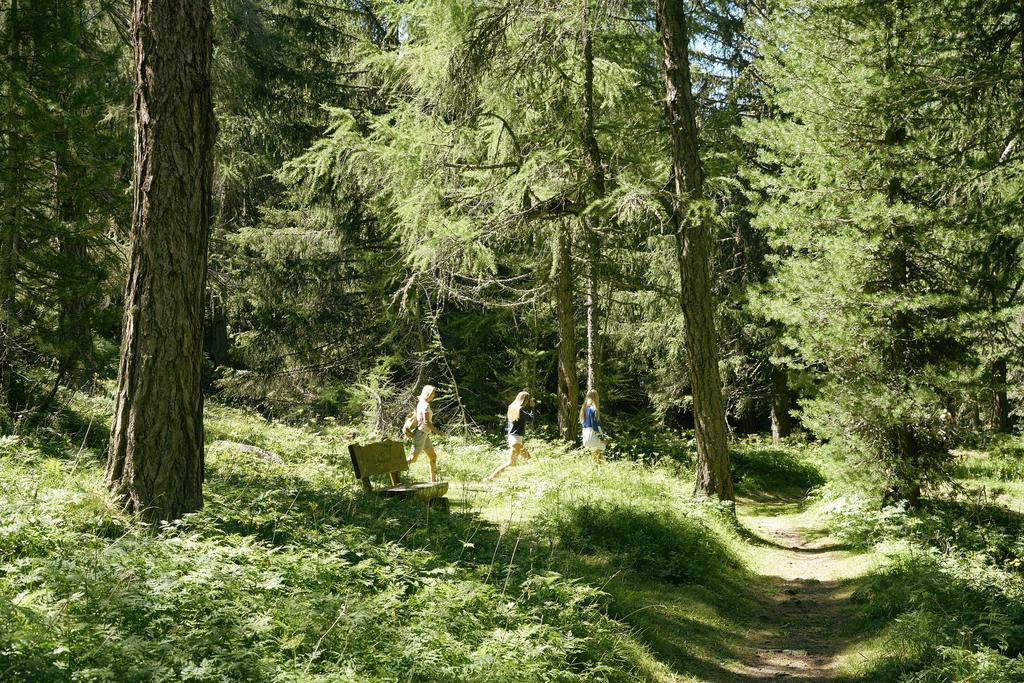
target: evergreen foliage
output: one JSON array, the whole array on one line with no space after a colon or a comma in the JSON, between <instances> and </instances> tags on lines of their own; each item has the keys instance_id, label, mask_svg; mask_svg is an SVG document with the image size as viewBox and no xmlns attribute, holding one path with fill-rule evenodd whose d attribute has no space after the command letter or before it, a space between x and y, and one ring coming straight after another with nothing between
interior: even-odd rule
<instances>
[{"instance_id":1,"label":"evergreen foliage","mask_svg":"<svg viewBox=\"0 0 1024 683\"><path fill-rule=\"evenodd\" d=\"M758 207L756 220L773 244L777 272L759 300L771 317L783 323L793 366L813 370L818 391L803 402L802 421L823 438L842 440L880 463L895 496L917 502L921 486L941 480L947 471L948 445L939 414L970 403L970 379L999 348L1000 324L1016 296L996 284L1001 296L987 300L980 292L1020 264L996 245L1019 244L1020 214L1009 207L1019 196L1019 165L1008 146L1015 138L1012 115L1021 94L1010 78L1021 68L1008 52L1014 39L999 29L1013 19L995 4L992 22L973 22L975 3L782 3L762 28L765 56L758 66L771 86L765 95L773 116L749 124L746 137L762 147L753 175L766 198ZM963 19L957 32L947 31L951 17Z\"/></svg>"},{"instance_id":2,"label":"evergreen foliage","mask_svg":"<svg viewBox=\"0 0 1024 683\"><path fill-rule=\"evenodd\" d=\"M117 12L104 2L32 0L10 3L0 16L0 51L4 56L0 69L3 162L0 166L0 200L2 204L2 239L0 243L0 393L7 413L19 414L49 403L54 394L48 389L73 380L81 373L110 372L111 350L95 344L96 334L108 334L119 322L119 312L110 305L122 277L117 250L126 224L125 163L130 150L124 69Z\"/></svg>"},{"instance_id":3,"label":"evergreen foliage","mask_svg":"<svg viewBox=\"0 0 1024 683\"><path fill-rule=\"evenodd\" d=\"M1019 0L725 0L662 4L683 11L703 197L673 196L673 152L655 2L632 0L213 0L212 92L217 119L204 337L209 459L204 511L152 529L115 510L99 485L124 309L132 203L132 7L126 0L3 0L0 14L0 625L0 679L397 680L655 680L736 674L706 661L737 661L731 645L752 638L765 586L752 572L758 555L786 549L758 543L722 506L693 500L696 419L680 290L695 272L681 267L676 233L692 219L707 230L713 316L732 471L742 509L797 500L878 565L855 586L856 634L879 652L855 675L880 680L1020 680L1024 642L1022 519L1024 455L1017 435L1024 375L1024 12ZM492 469L509 401L524 388L537 398L535 461L481 495L483 509L441 516L360 497L342 455L349 441L393 437L424 383L438 386L437 425L458 436L440 444L442 471L460 485ZM588 470L577 452L579 398L596 385L610 441L604 470ZM217 440L247 442L280 453L284 464L251 461ZM518 504L526 517L505 521Z\"/></svg>"},{"instance_id":4,"label":"evergreen foliage","mask_svg":"<svg viewBox=\"0 0 1024 683\"><path fill-rule=\"evenodd\" d=\"M663 118L653 7L631 2L362 3L225 0L214 3L216 107L219 122L206 333L208 390L271 415L356 417L390 429L426 381L441 385L440 416L455 424L491 426L511 394L525 386L541 399L541 420L571 437L568 382L599 381L608 409L639 423L686 427L693 422L682 322L676 301L679 276L664 195L670 145ZM724 398L731 431L790 430L790 413L821 438L847 440L883 471L894 496L910 498L948 475L950 436L937 417L947 409L961 427L1008 429L1015 410L1021 273L1020 16L1012 3L828 3L787 1L761 5L710 3L691 9L694 96L704 157ZM9 418L50 404L59 385L110 373L119 338L121 251L127 216L128 121L127 16L119 3L21 1L4 10L4 200L2 386Z\"/></svg>"}]
</instances>

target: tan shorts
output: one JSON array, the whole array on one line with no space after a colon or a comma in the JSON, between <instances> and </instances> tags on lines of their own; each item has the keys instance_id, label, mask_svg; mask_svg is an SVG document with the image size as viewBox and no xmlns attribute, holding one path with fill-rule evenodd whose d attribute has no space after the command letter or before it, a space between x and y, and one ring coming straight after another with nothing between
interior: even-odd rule
<instances>
[{"instance_id":1,"label":"tan shorts","mask_svg":"<svg viewBox=\"0 0 1024 683\"><path fill-rule=\"evenodd\" d=\"M516 435L508 434L507 437L507 441L510 448L517 444L524 444L524 437L520 435Z\"/></svg>"},{"instance_id":2,"label":"tan shorts","mask_svg":"<svg viewBox=\"0 0 1024 683\"><path fill-rule=\"evenodd\" d=\"M417 428L413 433L412 440L415 452L423 452L432 448L432 442L428 433Z\"/></svg>"}]
</instances>

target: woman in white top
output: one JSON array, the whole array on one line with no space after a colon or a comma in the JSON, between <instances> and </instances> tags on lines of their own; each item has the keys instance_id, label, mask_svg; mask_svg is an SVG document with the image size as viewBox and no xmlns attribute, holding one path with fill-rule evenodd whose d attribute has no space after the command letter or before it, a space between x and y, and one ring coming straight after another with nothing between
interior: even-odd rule
<instances>
[{"instance_id":1,"label":"woman in white top","mask_svg":"<svg viewBox=\"0 0 1024 683\"><path fill-rule=\"evenodd\" d=\"M407 461L410 465L416 462L420 453L426 452L428 458L431 482L437 482L436 454L430 438L430 432L442 436L444 435L432 424L432 412L429 403L436 395L436 391L434 385L425 385L421 391L415 413L416 421L416 428L413 433L412 440L413 444Z\"/></svg>"}]
</instances>

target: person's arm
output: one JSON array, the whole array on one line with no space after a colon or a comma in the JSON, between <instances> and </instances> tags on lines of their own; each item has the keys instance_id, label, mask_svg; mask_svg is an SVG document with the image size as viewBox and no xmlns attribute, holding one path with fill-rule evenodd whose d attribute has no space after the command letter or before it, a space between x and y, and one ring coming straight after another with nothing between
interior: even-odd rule
<instances>
[{"instance_id":1,"label":"person's arm","mask_svg":"<svg viewBox=\"0 0 1024 683\"><path fill-rule=\"evenodd\" d=\"M445 436L440 430L436 428L432 421L432 411L429 411L425 414L426 420L425 420L428 431L439 436Z\"/></svg>"}]
</instances>

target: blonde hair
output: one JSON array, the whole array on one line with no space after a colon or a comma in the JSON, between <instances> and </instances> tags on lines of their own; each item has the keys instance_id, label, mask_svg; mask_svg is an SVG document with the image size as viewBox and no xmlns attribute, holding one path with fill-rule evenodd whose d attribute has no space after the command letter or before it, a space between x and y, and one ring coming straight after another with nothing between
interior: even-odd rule
<instances>
[{"instance_id":1,"label":"blonde hair","mask_svg":"<svg viewBox=\"0 0 1024 683\"><path fill-rule=\"evenodd\" d=\"M435 386L427 384L422 389L420 393L419 400L422 401L428 401L431 394L435 393Z\"/></svg>"},{"instance_id":2,"label":"blonde hair","mask_svg":"<svg viewBox=\"0 0 1024 683\"><path fill-rule=\"evenodd\" d=\"M599 399L597 390L592 389L587 392L582 406L580 410L580 421L583 422L588 404L589 403L593 404L595 411L595 416L599 417Z\"/></svg>"},{"instance_id":3,"label":"blonde hair","mask_svg":"<svg viewBox=\"0 0 1024 683\"><path fill-rule=\"evenodd\" d=\"M526 391L522 391L517 394L515 399L508 407L506 416L508 420L515 421L519 419L522 406L530 397L529 393Z\"/></svg>"}]
</instances>

